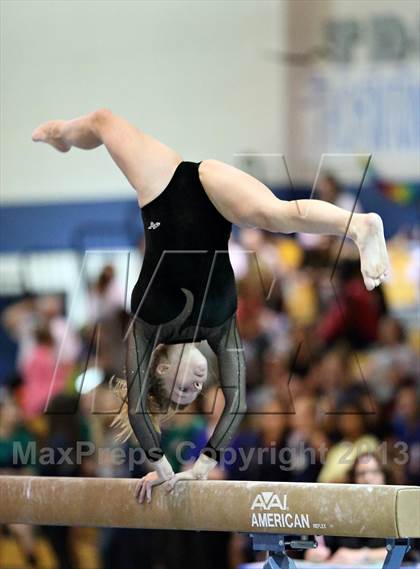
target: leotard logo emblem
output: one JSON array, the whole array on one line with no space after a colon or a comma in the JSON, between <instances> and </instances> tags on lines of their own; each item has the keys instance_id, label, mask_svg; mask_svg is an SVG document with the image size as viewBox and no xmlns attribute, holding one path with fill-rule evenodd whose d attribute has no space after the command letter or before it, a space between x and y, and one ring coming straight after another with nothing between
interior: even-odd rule
<instances>
[{"instance_id":1,"label":"leotard logo emblem","mask_svg":"<svg viewBox=\"0 0 420 569\"><path fill-rule=\"evenodd\" d=\"M160 226L160 222L150 222L150 224L148 228L146 229L156 229Z\"/></svg>"}]
</instances>

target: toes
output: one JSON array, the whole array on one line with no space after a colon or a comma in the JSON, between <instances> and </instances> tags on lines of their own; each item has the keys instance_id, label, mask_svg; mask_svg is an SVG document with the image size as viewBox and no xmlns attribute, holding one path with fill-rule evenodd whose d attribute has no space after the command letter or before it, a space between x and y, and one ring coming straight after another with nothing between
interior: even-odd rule
<instances>
[{"instance_id":1,"label":"toes","mask_svg":"<svg viewBox=\"0 0 420 569\"><path fill-rule=\"evenodd\" d=\"M387 273L383 273L378 277L376 277L364 276L364 281L367 291L371 291L378 286L379 286L387 279L388 275Z\"/></svg>"},{"instance_id":2,"label":"toes","mask_svg":"<svg viewBox=\"0 0 420 569\"><path fill-rule=\"evenodd\" d=\"M367 290L370 291L374 289L376 285L375 284L375 280L369 277L365 277L364 280L365 285Z\"/></svg>"},{"instance_id":3,"label":"toes","mask_svg":"<svg viewBox=\"0 0 420 569\"><path fill-rule=\"evenodd\" d=\"M71 147L61 139L61 130L59 124L60 121L53 121L43 124L35 129L32 134L32 140L35 142L44 142L49 144L59 151L64 153L69 151Z\"/></svg>"},{"instance_id":4,"label":"toes","mask_svg":"<svg viewBox=\"0 0 420 569\"><path fill-rule=\"evenodd\" d=\"M44 129L38 128L34 130L32 134L32 139L34 142L41 141L45 138L45 136L43 130Z\"/></svg>"}]
</instances>

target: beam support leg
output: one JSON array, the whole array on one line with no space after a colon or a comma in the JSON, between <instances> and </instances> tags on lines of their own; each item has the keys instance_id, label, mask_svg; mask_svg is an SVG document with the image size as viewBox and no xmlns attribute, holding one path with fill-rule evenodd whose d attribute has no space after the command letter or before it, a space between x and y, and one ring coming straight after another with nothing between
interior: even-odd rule
<instances>
[{"instance_id":1,"label":"beam support leg","mask_svg":"<svg viewBox=\"0 0 420 569\"><path fill-rule=\"evenodd\" d=\"M410 544L410 539L387 539L387 548L388 552L383 565L383 569L399 569L406 554L411 548Z\"/></svg>"}]
</instances>

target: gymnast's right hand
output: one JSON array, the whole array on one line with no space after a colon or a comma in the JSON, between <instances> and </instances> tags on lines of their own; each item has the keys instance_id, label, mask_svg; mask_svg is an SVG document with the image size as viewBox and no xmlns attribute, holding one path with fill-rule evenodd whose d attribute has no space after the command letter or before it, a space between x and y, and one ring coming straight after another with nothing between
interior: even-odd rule
<instances>
[{"instance_id":1,"label":"gymnast's right hand","mask_svg":"<svg viewBox=\"0 0 420 569\"><path fill-rule=\"evenodd\" d=\"M165 482L174 476L173 470L169 462L164 455L160 460L153 463L155 471L147 474L147 475L140 479L136 486L135 495L139 503L143 503L145 498L149 504L151 501L152 488Z\"/></svg>"}]
</instances>

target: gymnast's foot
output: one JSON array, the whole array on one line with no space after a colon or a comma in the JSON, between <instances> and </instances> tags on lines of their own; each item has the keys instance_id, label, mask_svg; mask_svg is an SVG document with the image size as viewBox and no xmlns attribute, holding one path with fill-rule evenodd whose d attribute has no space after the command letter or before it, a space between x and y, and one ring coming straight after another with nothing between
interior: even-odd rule
<instances>
[{"instance_id":1,"label":"gymnast's foot","mask_svg":"<svg viewBox=\"0 0 420 569\"><path fill-rule=\"evenodd\" d=\"M361 265L361 270L365 285L369 291L380 285L388 275L389 266L389 262L384 233L383 224L380 216L375 213L369 213L367 214L355 214L351 223L354 240L359 249Z\"/></svg>"},{"instance_id":2,"label":"gymnast's foot","mask_svg":"<svg viewBox=\"0 0 420 569\"><path fill-rule=\"evenodd\" d=\"M36 142L43 142L49 144L61 152L68 152L72 147L62 139L62 128L66 121L62 120L53 120L42 124L37 128L36 128L32 134L32 140Z\"/></svg>"}]
</instances>

